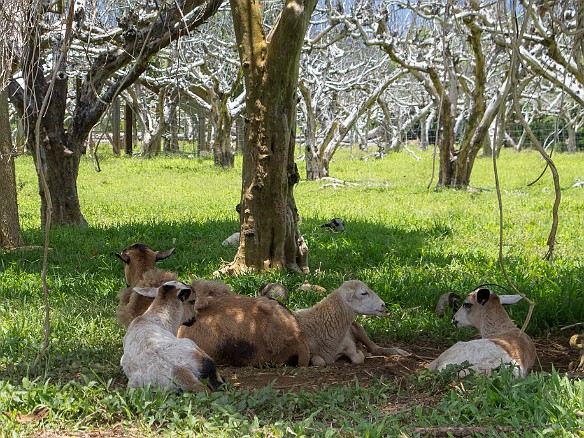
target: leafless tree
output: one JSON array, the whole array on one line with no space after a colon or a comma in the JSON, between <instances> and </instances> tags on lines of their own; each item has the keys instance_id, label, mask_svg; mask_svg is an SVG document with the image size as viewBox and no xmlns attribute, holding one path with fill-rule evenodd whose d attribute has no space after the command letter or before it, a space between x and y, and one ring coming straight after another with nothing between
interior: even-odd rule
<instances>
[{"instance_id":1,"label":"leafless tree","mask_svg":"<svg viewBox=\"0 0 584 438\"><path fill-rule=\"evenodd\" d=\"M117 96L135 82L146 69L151 58L163 48L198 26L216 12L222 0L184 0L171 3L163 2L152 8L149 2L129 4L120 8L124 13L115 17L98 5L89 4L81 0L46 4L33 0L24 18L28 26L28 35L23 47L23 56L19 60L21 75L12 79L9 85L10 97L27 126L29 148L36 150L35 138L40 138L38 146L42 149L38 166L45 168L48 193L41 189L42 219L44 224L49 194L53 202L52 225L86 224L80 209L76 183L80 157L83 152L88 134ZM74 77L76 81L76 93L70 121L65 125L69 85ZM55 78L54 87L49 87L51 77ZM37 119L40 129L37 133ZM45 99L45 109L42 104Z\"/></svg>"}]
</instances>

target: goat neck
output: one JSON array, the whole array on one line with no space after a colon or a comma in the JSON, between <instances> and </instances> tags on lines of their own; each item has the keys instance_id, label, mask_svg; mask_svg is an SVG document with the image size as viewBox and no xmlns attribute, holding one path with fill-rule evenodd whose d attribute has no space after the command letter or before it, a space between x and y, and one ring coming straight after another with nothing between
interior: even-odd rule
<instances>
[{"instance_id":1,"label":"goat neck","mask_svg":"<svg viewBox=\"0 0 584 438\"><path fill-rule=\"evenodd\" d=\"M486 339L498 337L507 332L514 330L518 330L517 326L512 321L503 307L499 302L494 302L490 301L485 304L485 311L481 313L481 316L478 328L482 338L486 338Z\"/></svg>"},{"instance_id":2,"label":"goat neck","mask_svg":"<svg viewBox=\"0 0 584 438\"><path fill-rule=\"evenodd\" d=\"M355 319L358 315L358 312L348 303L344 294L342 291L337 291L332 293L322 301L328 301L336 303L335 306L339 311L338 314L338 318L340 325L345 326L349 326Z\"/></svg>"},{"instance_id":3,"label":"goat neck","mask_svg":"<svg viewBox=\"0 0 584 438\"><path fill-rule=\"evenodd\" d=\"M174 302L172 303L164 302L157 297L147 311L142 315L148 320L176 335L182 323L182 318L184 311L180 302Z\"/></svg>"}]
</instances>

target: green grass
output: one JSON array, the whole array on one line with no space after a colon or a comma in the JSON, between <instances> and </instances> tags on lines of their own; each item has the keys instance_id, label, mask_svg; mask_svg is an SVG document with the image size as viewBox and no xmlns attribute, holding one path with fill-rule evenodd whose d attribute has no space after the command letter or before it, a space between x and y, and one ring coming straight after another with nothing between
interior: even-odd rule
<instances>
[{"instance_id":1,"label":"green grass","mask_svg":"<svg viewBox=\"0 0 584 438\"><path fill-rule=\"evenodd\" d=\"M416 375L402 387L382 380L372 388L361 388L357 381L311 393L282 393L271 388L250 392L232 390L210 396L186 394L181 396L149 390L127 390L119 363L123 332L115 323L116 294L124 285L122 266L113 254L137 240L157 249L176 247L176 252L159 266L176 271L184 281L196 276L210 279L212 272L233 259L235 248L221 246L222 240L238 229L238 219L235 210L241 191L241 158L237 156L235 170L214 169L212 160L164 157L154 159L118 158L103 154L99 174L86 158L81 163L78 184L82 210L90 226L52 229L48 273L52 323L51 344L40 368L31 372L29 368L42 341L43 308L40 277L42 248L0 252L0 414L0 436L33 434L42 428L69 431L97 428L134 430L134 434L170 434L178 430L187 435L255 436L330 435L364 436L393 435L418 427L481 424L524 427L519 435L569 436L582 427L583 384L554 374L535 374L516 382L503 373L490 379L476 376L454 386L435 375ZM437 298L449 289L464 294L482 282L506 284L498 261L498 207L491 159L478 159L471 180L473 191L427 190L432 168L431 153L421 153L421 161L406 153L391 154L382 160L361 161L359 152L339 151L330 167L333 176L359 185L330 186L330 181L300 182L294 191L302 222L300 227L310 249L308 281L333 289L350 277L366 281L386 302L393 318L361 320L375 340L452 342L474 336L473 331L453 331L449 321L437 318L432 312ZM584 188L570 188L577 178L584 179L584 154L554 156L560 174L562 199L554 262L542 261L551 224L553 185L549 174L533 186L526 185L538 175L544 165L537 153L504 151L498 163L504 207L504 257L506 269L515 285L537 303L527 332L537 337L584 320ZM44 244L40 227L38 187L30 156L16 159L21 224L27 246ZM280 280L293 291L305 278L299 274L271 274L224 278L239 292L251 295L266 281ZM406 412L391 412L392 401L407 396L431 399L431 404L413 402ZM42 422L18 423L17 412L29 413L46 406L51 411ZM344 218L347 232L334 235L319 226L334 217ZM319 295L293 293L291 307L306 307L319 300ZM527 304L521 303L508 308L512 318L521 325L527 314Z\"/></svg>"}]
</instances>

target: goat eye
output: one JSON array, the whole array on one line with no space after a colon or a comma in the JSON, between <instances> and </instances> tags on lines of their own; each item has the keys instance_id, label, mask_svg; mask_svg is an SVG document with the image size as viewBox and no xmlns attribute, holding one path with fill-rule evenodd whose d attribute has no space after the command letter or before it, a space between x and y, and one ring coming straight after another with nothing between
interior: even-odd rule
<instances>
[{"instance_id":1,"label":"goat eye","mask_svg":"<svg viewBox=\"0 0 584 438\"><path fill-rule=\"evenodd\" d=\"M470 309L472 307L472 303L464 302L463 304L463 308Z\"/></svg>"},{"instance_id":2,"label":"goat eye","mask_svg":"<svg viewBox=\"0 0 584 438\"><path fill-rule=\"evenodd\" d=\"M365 291L361 293L362 296L366 296L370 294L366 291Z\"/></svg>"}]
</instances>

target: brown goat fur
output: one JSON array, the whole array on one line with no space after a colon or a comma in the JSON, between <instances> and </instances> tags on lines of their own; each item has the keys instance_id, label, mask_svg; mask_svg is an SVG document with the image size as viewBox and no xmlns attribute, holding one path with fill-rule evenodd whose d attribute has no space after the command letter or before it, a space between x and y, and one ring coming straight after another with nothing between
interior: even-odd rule
<instances>
[{"instance_id":1,"label":"brown goat fur","mask_svg":"<svg viewBox=\"0 0 584 438\"><path fill-rule=\"evenodd\" d=\"M168 281L177 280L177 275L172 272L159 269L155 267L156 261L164 259L170 256L174 250L174 248L162 251L155 251L142 244L139 243L131 245L115 255L124 262L124 270L127 287L120 291L117 296L119 301L117 313L117 319L120 324L127 328L134 318L143 314L149 307L153 299L139 294L133 291L132 287L158 287Z\"/></svg>"},{"instance_id":2,"label":"brown goat fur","mask_svg":"<svg viewBox=\"0 0 584 438\"><path fill-rule=\"evenodd\" d=\"M196 280L192 284L195 294L195 315L196 321L191 327L181 326L177 336L189 338L213 358L217 364L236 366L253 366L265 364L285 364L295 366L305 366L309 364L310 354L297 321L293 314L275 300L264 297L255 298L232 293L228 285L216 281Z\"/></svg>"}]
</instances>

